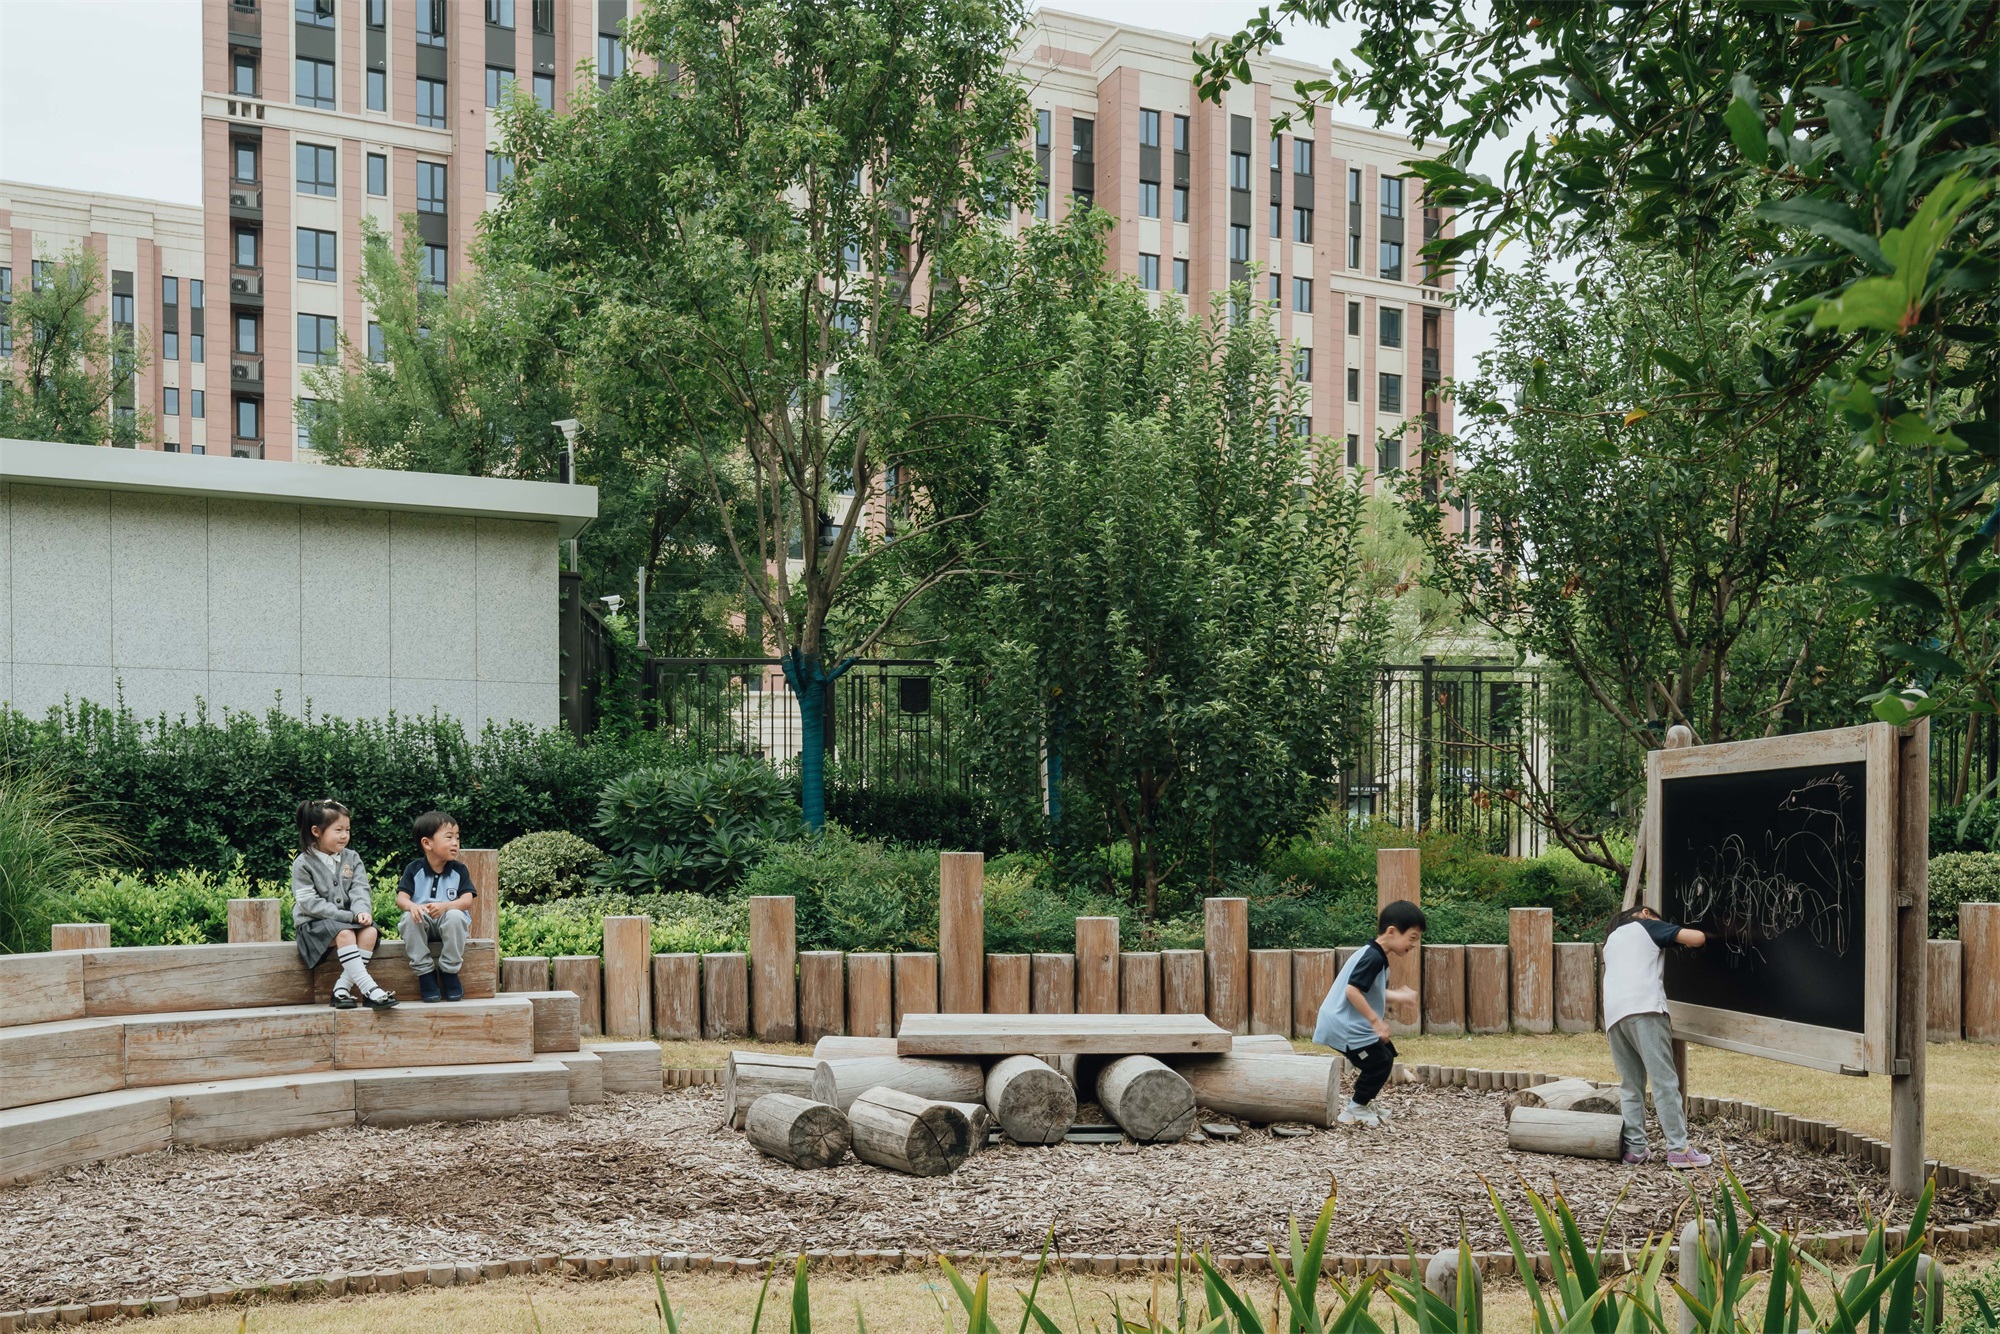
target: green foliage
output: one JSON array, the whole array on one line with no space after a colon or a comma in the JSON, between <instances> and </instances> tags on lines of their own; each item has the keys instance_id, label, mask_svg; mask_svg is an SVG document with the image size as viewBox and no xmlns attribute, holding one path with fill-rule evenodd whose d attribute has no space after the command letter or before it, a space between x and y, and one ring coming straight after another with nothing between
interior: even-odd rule
<instances>
[{"instance_id":1,"label":"green foliage","mask_svg":"<svg viewBox=\"0 0 2000 1334\"><path fill-rule=\"evenodd\" d=\"M2000 903L2000 854L1982 852L1940 853L1931 858L1929 864L1929 936L1934 939L1958 939L1958 907L1963 902Z\"/></svg>"},{"instance_id":2,"label":"green foliage","mask_svg":"<svg viewBox=\"0 0 2000 1334\"><path fill-rule=\"evenodd\" d=\"M1931 810L1929 848L1933 855L1949 852L1984 852L1993 850L2000 841L2000 804L1989 800L1975 804L1936 806Z\"/></svg>"},{"instance_id":3,"label":"green foliage","mask_svg":"<svg viewBox=\"0 0 2000 1334\"><path fill-rule=\"evenodd\" d=\"M109 924L113 947L224 943L228 940L227 900L276 894L280 885L261 884L245 876L240 863L225 874L188 868L149 877L141 873L124 872L98 876L80 886L68 901L67 909L77 921ZM289 936L292 926L288 904L282 915L282 929Z\"/></svg>"},{"instance_id":4,"label":"green foliage","mask_svg":"<svg viewBox=\"0 0 2000 1334\"><path fill-rule=\"evenodd\" d=\"M2000 1329L2000 1263L1989 1262L1978 1274L1965 1277L1947 1285L1950 1302L1950 1322L1944 1327L1943 1334L1993 1334Z\"/></svg>"},{"instance_id":5,"label":"green foliage","mask_svg":"<svg viewBox=\"0 0 2000 1334\"><path fill-rule=\"evenodd\" d=\"M0 324L12 331L12 360L0 359L0 438L57 441L81 444L131 446L151 433L151 412L135 398L136 379L148 363L149 336L143 328L109 332L102 307L105 285L104 263L74 245L34 275L26 257L17 253L11 302L0 305Z\"/></svg>"},{"instance_id":6,"label":"green foliage","mask_svg":"<svg viewBox=\"0 0 2000 1334\"><path fill-rule=\"evenodd\" d=\"M958 788L902 787L833 781L830 777L827 793L827 816L857 837L917 845L926 845L954 851L979 851L995 855L1005 846L998 814L983 795Z\"/></svg>"},{"instance_id":7,"label":"green foliage","mask_svg":"<svg viewBox=\"0 0 2000 1334\"><path fill-rule=\"evenodd\" d=\"M307 797L331 796L354 811L354 849L372 864L385 857L396 867L417 854L409 821L431 808L456 814L466 846L496 846L528 831L588 826L597 795L612 778L669 756L668 742L649 734L580 744L561 729L491 728L470 739L456 721L437 716L350 722L270 711L146 719L84 703L34 719L0 709L0 755L10 767L42 770L68 783L78 801L103 811L143 870L193 867L226 874L241 858L252 877L284 879L296 848L296 808Z\"/></svg>"},{"instance_id":8,"label":"green foliage","mask_svg":"<svg viewBox=\"0 0 2000 1334\"><path fill-rule=\"evenodd\" d=\"M715 892L732 886L768 845L796 836L800 829L788 784L769 764L745 757L727 755L698 765L637 769L605 785L594 823L612 853L596 871L598 883L638 891L676 889Z\"/></svg>"},{"instance_id":9,"label":"green foliage","mask_svg":"<svg viewBox=\"0 0 2000 1334\"><path fill-rule=\"evenodd\" d=\"M498 876L502 902L533 903L569 897L588 891L593 874L605 856L595 845L567 831L557 830L524 834L505 843L498 851Z\"/></svg>"},{"instance_id":10,"label":"green foliage","mask_svg":"<svg viewBox=\"0 0 2000 1334\"><path fill-rule=\"evenodd\" d=\"M49 948L48 926L55 920L70 920L70 895L82 879L100 870L126 849L99 809L82 804L51 772L0 766L0 953L40 951Z\"/></svg>"},{"instance_id":11,"label":"green foliage","mask_svg":"<svg viewBox=\"0 0 2000 1334\"><path fill-rule=\"evenodd\" d=\"M502 956L601 955L605 915L646 915L653 918L652 947L653 952L722 952L743 950L747 943L748 921L747 906L690 893L628 894L611 892L585 895L523 906L501 902L497 944Z\"/></svg>"},{"instance_id":12,"label":"green foliage","mask_svg":"<svg viewBox=\"0 0 2000 1334\"><path fill-rule=\"evenodd\" d=\"M939 879L939 854L935 848L914 848L862 841L831 822L820 833L802 841L776 846L746 875L738 892L739 900L755 895L792 895L796 898L797 930L801 948L871 951L908 949L933 950L937 947Z\"/></svg>"}]
</instances>

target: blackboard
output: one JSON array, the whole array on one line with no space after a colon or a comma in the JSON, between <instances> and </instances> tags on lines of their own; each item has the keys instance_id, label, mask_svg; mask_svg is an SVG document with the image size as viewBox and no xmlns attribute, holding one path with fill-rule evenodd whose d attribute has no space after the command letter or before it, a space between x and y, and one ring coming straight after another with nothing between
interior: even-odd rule
<instances>
[{"instance_id":1,"label":"blackboard","mask_svg":"<svg viewBox=\"0 0 2000 1334\"><path fill-rule=\"evenodd\" d=\"M1709 933L1709 944L1699 950L1667 950L1664 982L1669 1000L1856 1033L1867 1030L1867 764L1855 762L1684 776L1660 782L1661 916Z\"/></svg>"}]
</instances>

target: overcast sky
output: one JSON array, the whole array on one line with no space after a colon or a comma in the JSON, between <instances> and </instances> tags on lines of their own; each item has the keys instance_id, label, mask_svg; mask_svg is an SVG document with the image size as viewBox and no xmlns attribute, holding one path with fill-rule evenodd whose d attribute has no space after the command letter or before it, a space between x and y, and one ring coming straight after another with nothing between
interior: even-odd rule
<instances>
[{"instance_id":1,"label":"overcast sky","mask_svg":"<svg viewBox=\"0 0 2000 1334\"><path fill-rule=\"evenodd\" d=\"M0 179L199 204L200 0L0 0ZM1064 0L1053 7L1190 36L1236 31L1259 5L1237 0ZM1316 29L1293 26L1287 33L1285 55L1323 64L1352 50L1357 28ZM1471 373L1474 355L1487 341L1486 322L1474 312L1462 312L1456 346L1459 373Z\"/></svg>"}]
</instances>

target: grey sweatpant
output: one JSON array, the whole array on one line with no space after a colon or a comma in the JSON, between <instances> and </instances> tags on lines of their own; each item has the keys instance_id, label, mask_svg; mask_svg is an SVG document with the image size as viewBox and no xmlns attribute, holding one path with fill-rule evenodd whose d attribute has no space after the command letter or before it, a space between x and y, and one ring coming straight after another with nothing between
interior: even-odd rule
<instances>
[{"instance_id":1,"label":"grey sweatpant","mask_svg":"<svg viewBox=\"0 0 2000 1334\"><path fill-rule=\"evenodd\" d=\"M403 913L400 924L400 932L411 969L420 976L432 972L435 967L454 976L460 971L470 931L470 917L464 910L454 908L448 910L437 920L421 920L413 913ZM431 946L434 941L441 944L440 956L433 962Z\"/></svg>"},{"instance_id":2,"label":"grey sweatpant","mask_svg":"<svg viewBox=\"0 0 2000 1334\"><path fill-rule=\"evenodd\" d=\"M1627 1016L1607 1032L1612 1058L1622 1081L1623 1143L1627 1152L1645 1152L1648 1144L1645 1127L1647 1083L1650 1079L1655 1109L1669 1152L1684 1151L1688 1146L1685 1117L1673 1049L1668 1015L1656 1012Z\"/></svg>"}]
</instances>

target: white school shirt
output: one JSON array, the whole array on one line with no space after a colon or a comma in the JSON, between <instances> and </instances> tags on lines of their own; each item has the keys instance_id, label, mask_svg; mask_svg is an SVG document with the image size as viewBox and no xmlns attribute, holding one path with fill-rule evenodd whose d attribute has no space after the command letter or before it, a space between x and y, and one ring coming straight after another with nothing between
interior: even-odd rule
<instances>
[{"instance_id":1,"label":"white school shirt","mask_svg":"<svg viewBox=\"0 0 2000 1334\"><path fill-rule=\"evenodd\" d=\"M1603 1025L1607 1032L1620 1021L1635 1014L1668 1012L1663 980L1663 945L1672 943L1681 927L1669 922L1640 918L1627 923L1610 934L1603 949Z\"/></svg>"}]
</instances>

